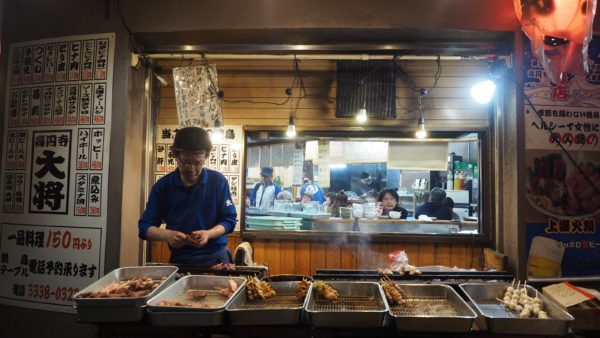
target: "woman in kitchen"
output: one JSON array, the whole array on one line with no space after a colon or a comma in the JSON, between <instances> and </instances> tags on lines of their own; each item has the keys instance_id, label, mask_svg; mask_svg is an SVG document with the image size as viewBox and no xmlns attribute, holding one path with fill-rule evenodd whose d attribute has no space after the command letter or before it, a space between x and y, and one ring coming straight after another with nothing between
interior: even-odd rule
<instances>
[{"instance_id":1,"label":"woman in kitchen","mask_svg":"<svg viewBox=\"0 0 600 338\"><path fill-rule=\"evenodd\" d=\"M408 211L402 207L398 206L399 196L395 189L386 188L380 191L377 198L378 204L378 211L379 215L384 216L389 216L390 211L399 212L400 214L400 219L406 219L408 215Z\"/></svg>"}]
</instances>

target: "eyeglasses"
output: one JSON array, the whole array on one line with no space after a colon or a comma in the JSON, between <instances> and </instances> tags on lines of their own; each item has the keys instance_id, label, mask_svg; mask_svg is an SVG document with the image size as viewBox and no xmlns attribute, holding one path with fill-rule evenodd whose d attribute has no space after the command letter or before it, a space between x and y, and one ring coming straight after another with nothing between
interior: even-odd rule
<instances>
[{"instance_id":1,"label":"eyeglasses","mask_svg":"<svg viewBox=\"0 0 600 338\"><path fill-rule=\"evenodd\" d=\"M189 168L200 168L204 165L204 161L200 162L188 162L177 160L177 162L180 167Z\"/></svg>"}]
</instances>

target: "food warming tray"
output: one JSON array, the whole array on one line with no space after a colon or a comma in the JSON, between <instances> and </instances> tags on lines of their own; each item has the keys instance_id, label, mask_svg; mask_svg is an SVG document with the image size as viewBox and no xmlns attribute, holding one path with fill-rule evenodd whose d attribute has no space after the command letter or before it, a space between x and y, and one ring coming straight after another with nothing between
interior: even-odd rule
<instances>
[{"instance_id":1,"label":"food warming tray","mask_svg":"<svg viewBox=\"0 0 600 338\"><path fill-rule=\"evenodd\" d=\"M401 331L414 332L424 331L429 332L469 332L473 321L476 317L476 314L457 293L450 286L446 285L408 284L400 284L405 294L405 304L398 304L390 305L390 315L395 322L397 329Z\"/></svg>"},{"instance_id":2,"label":"food warming tray","mask_svg":"<svg viewBox=\"0 0 600 338\"><path fill-rule=\"evenodd\" d=\"M381 327L385 316L389 309L380 285L375 282L354 282L332 281L327 283L339 292L339 298L335 301L329 301L322 299L318 296L313 284L307 296L308 299L305 308L314 327L339 327L348 328L357 327L361 328L372 327Z\"/></svg>"},{"instance_id":3,"label":"food warming tray","mask_svg":"<svg viewBox=\"0 0 600 338\"><path fill-rule=\"evenodd\" d=\"M104 322L137 321L143 318L146 301L164 289L174 281L177 267L173 266L142 266L140 267L126 267L115 269L97 281L75 294L74 299L79 320L83 322ZM125 280L143 277L150 277L154 279L166 278L159 286L146 296L140 297L106 298L84 298L80 295L89 292L95 292L108 285L116 281Z\"/></svg>"},{"instance_id":4,"label":"food warming tray","mask_svg":"<svg viewBox=\"0 0 600 338\"><path fill-rule=\"evenodd\" d=\"M246 286L236 296L229 304L226 309L232 324L240 326L247 325L295 325L299 323L308 295L302 300L297 299L295 294L299 283L298 281L283 281L279 282L271 282L269 283L276 292L276 296L265 299L255 299L251 300L247 297Z\"/></svg>"},{"instance_id":5,"label":"food warming tray","mask_svg":"<svg viewBox=\"0 0 600 338\"><path fill-rule=\"evenodd\" d=\"M544 311L548 313L549 319L525 318L519 318L518 313L509 310L501 303L496 298L502 299L507 288L512 284L500 283L464 283L459 286L466 294L477 310L481 314L486 318L488 329L491 333L512 334L547 335L566 335L569 324L574 318L568 313L544 296L542 293L538 292L537 295L542 302ZM529 296L535 297L536 291L533 287L527 286Z\"/></svg>"},{"instance_id":6,"label":"food warming tray","mask_svg":"<svg viewBox=\"0 0 600 338\"><path fill-rule=\"evenodd\" d=\"M153 324L158 325L181 326L215 326L224 324L224 311L229 302L243 289L246 279L242 277L212 276L208 275L190 275L182 278L148 301L148 314ZM207 296L200 303L210 305L210 308L200 308L180 306L165 306L159 304L164 300L177 300L187 302L195 302L190 300L181 298L187 289L202 290L209 291ZM228 298L220 295L214 287L229 287L229 281L230 279L236 282L238 286L237 290Z\"/></svg>"}]
</instances>

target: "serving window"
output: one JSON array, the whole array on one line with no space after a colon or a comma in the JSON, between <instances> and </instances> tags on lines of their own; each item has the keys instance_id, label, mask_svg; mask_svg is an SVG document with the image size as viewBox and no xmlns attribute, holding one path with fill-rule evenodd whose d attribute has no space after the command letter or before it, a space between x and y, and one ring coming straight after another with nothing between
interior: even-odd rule
<instances>
[{"instance_id":1,"label":"serving window","mask_svg":"<svg viewBox=\"0 0 600 338\"><path fill-rule=\"evenodd\" d=\"M358 235L365 233L383 235L439 235L481 237L488 231L483 225L482 181L481 173L485 171L482 155L482 139L486 133L468 132L455 132L439 133L425 140L419 140L397 133L390 135L357 136L352 133L303 132L301 137L291 139L278 132L268 131L248 131L246 135L247 155L243 231L247 235L262 236L278 234L299 235L321 235L346 232ZM418 208L428 202L433 188L439 188L453 203L450 219L439 219L431 215L417 215ZM366 212L373 205L378 208L381 202L378 195L383 189L393 189L397 195L397 206L407 211L406 218L391 217L387 212ZM280 194L267 204L257 202L256 192L264 183L261 174L266 167L273 169L271 181L290 194ZM348 204L340 210L334 199L341 191L348 197ZM315 196L314 191L320 192L325 198Z\"/></svg>"}]
</instances>

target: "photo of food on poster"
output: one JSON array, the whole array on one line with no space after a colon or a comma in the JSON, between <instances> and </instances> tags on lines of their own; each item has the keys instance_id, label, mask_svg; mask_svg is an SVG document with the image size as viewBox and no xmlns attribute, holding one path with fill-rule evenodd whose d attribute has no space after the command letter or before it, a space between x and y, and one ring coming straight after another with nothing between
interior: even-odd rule
<instances>
[{"instance_id":1,"label":"photo of food on poster","mask_svg":"<svg viewBox=\"0 0 600 338\"><path fill-rule=\"evenodd\" d=\"M530 51L526 51L524 61L524 90L534 107L525 100L524 112L525 132L525 182L527 237L527 275L531 278L554 278L578 276L600 276L600 232L598 228L600 219L600 40L595 38L589 47L590 75L568 74L559 84L552 83L546 75L539 61L533 57Z\"/></svg>"}]
</instances>

